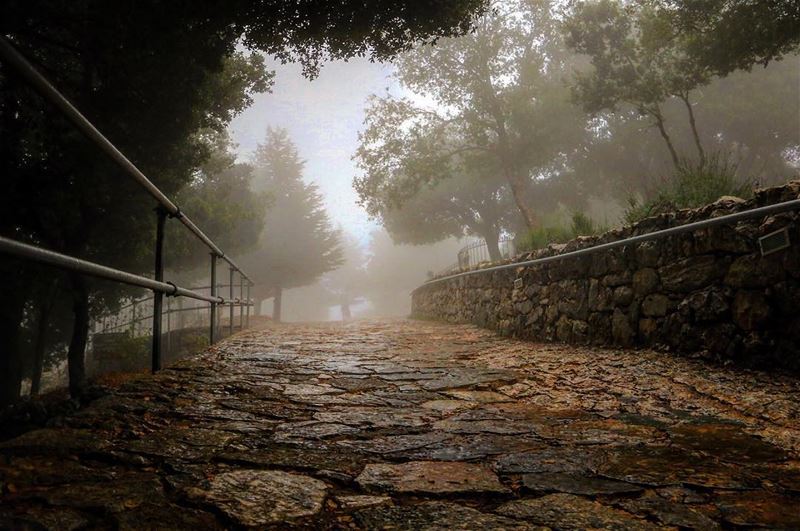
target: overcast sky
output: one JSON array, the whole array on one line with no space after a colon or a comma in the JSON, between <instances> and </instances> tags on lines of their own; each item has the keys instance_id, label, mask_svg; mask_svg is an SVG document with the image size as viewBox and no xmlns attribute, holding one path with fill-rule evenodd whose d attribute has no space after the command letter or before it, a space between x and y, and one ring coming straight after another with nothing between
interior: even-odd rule
<instances>
[{"instance_id":1,"label":"overcast sky","mask_svg":"<svg viewBox=\"0 0 800 531\"><path fill-rule=\"evenodd\" d=\"M300 66L275 64L276 76L272 93L257 95L253 104L232 122L230 129L241 159L248 160L259 142L263 142L267 126L287 128L302 157L307 161L305 177L319 186L332 221L365 242L370 231L377 226L356 203L356 195L351 186L356 170L351 158L357 146L357 136L363 120L365 100L369 94L382 93L393 84L391 65L375 64L363 59L326 64L318 78L312 81L302 77Z\"/></svg>"}]
</instances>

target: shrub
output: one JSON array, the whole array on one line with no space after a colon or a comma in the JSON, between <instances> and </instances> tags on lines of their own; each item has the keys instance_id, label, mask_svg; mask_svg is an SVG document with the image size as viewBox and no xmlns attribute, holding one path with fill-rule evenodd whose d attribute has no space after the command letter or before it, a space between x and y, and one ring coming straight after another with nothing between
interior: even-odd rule
<instances>
[{"instance_id":1,"label":"shrub","mask_svg":"<svg viewBox=\"0 0 800 531\"><path fill-rule=\"evenodd\" d=\"M624 215L625 221L630 224L651 216L684 208L696 208L713 202L725 195L747 198L752 197L753 181L737 177L737 166L726 157L716 154L701 162L683 161L670 181L666 182L654 197L643 202L634 197L630 197Z\"/></svg>"},{"instance_id":2,"label":"shrub","mask_svg":"<svg viewBox=\"0 0 800 531\"><path fill-rule=\"evenodd\" d=\"M528 251L543 248L552 243L565 243L578 236L584 236L596 234L606 229L595 224L594 221L582 212L574 212L571 216L571 222L569 226L559 225L545 226L532 230L525 234L517 238L516 247L521 251Z\"/></svg>"}]
</instances>

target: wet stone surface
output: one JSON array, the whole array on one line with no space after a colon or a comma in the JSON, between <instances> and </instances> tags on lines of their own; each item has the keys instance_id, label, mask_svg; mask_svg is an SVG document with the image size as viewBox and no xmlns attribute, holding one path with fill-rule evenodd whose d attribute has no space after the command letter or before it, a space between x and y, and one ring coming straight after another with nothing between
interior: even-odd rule
<instances>
[{"instance_id":1,"label":"wet stone surface","mask_svg":"<svg viewBox=\"0 0 800 531\"><path fill-rule=\"evenodd\" d=\"M508 340L474 327L385 319L333 325L286 325L244 332L151 378L136 380L43 428L0 443L0 529L561 529L800 528L800 382L778 376L724 369L661 353L582 348Z\"/></svg>"}]
</instances>

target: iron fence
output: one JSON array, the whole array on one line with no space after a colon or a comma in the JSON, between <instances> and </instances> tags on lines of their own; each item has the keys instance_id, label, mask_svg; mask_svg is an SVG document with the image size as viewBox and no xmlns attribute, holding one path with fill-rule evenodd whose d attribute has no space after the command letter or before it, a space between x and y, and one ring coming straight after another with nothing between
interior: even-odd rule
<instances>
[{"instance_id":1,"label":"iron fence","mask_svg":"<svg viewBox=\"0 0 800 531\"><path fill-rule=\"evenodd\" d=\"M152 322L151 368L153 372L160 370L162 362L161 347L163 308L163 296L183 297L209 303L209 343L214 344L217 335L218 315L218 305L228 305L230 309L230 324L232 328L235 306L246 307L248 322L250 305L249 291L254 282L171 200L149 179L66 98L4 37L0 36L0 59L59 111L91 142L149 194L156 202L156 230L154 274L152 278L134 274L4 237L0 237L0 252L73 272L152 290L152 314L148 317ZM211 283L208 296L198 290L181 287L164 279L164 267L163 258L165 225L168 218L178 219L210 252ZM222 260L228 264L230 277L228 297L219 296L217 289L217 260ZM235 274L239 275L240 297L234 298ZM246 297L241 296L246 288Z\"/></svg>"},{"instance_id":2,"label":"iron fence","mask_svg":"<svg viewBox=\"0 0 800 531\"><path fill-rule=\"evenodd\" d=\"M460 249L457 254L457 261L449 266L437 272L435 276L437 277L451 274L469 269L483 263L492 262L498 259L506 259L511 258L516 255L516 249L513 238L509 236L501 236L498 241L498 246L499 257L493 257L485 240L477 240Z\"/></svg>"}]
</instances>

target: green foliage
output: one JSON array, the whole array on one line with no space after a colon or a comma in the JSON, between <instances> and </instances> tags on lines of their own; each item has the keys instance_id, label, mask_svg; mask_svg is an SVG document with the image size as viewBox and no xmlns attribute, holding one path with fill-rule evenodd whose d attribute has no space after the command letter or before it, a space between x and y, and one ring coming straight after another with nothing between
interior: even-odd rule
<instances>
[{"instance_id":1,"label":"green foliage","mask_svg":"<svg viewBox=\"0 0 800 531\"><path fill-rule=\"evenodd\" d=\"M595 113L605 109L613 109L623 102L633 105L643 114L658 114L658 103L671 96L684 95L694 88L709 81L710 73L687 53L686 40L675 36L671 26L672 20L664 11L653 8L652 3L629 4L611 0L578 1L564 24L567 44L578 52L589 56L593 70L578 75L574 89L575 97L590 112Z\"/></svg>"},{"instance_id":2,"label":"green foliage","mask_svg":"<svg viewBox=\"0 0 800 531\"><path fill-rule=\"evenodd\" d=\"M564 24L567 44L578 53L586 54L590 58L592 69L577 73L572 88L574 98L587 112L597 115L603 111L620 112L627 106L633 107L640 115L648 117L661 134L675 166L679 166L680 156L665 123L662 103L671 98L678 98L684 102L699 158L703 159L705 155L696 126L690 95L693 89L708 84L712 76L711 71L688 51L687 36L674 32L672 15L651 2L624 3L613 0L590 0L577 2Z\"/></svg>"},{"instance_id":3,"label":"green foliage","mask_svg":"<svg viewBox=\"0 0 800 531\"><path fill-rule=\"evenodd\" d=\"M736 165L730 162L729 158L719 154L715 154L702 163L683 161L671 180L665 182L655 195L648 200L642 201L631 195L623 217L626 223L634 223L648 217L684 208L696 208L713 202L723 196L733 196L747 199L752 196L753 183L748 180L743 180L737 177Z\"/></svg>"},{"instance_id":4,"label":"green foliage","mask_svg":"<svg viewBox=\"0 0 800 531\"><path fill-rule=\"evenodd\" d=\"M572 105L563 89L563 77L571 66L572 56L564 51L551 1L517 1L498 5L491 14L478 20L474 33L455 39L443 39L434 47L421 47L399 57L396 76L403 87L421 98L375 97L370 103L355 159L364 174L353 183L369 213L381 220L393 235L413 232L412 237L399 239L417 243L440 240L451 235L497 233L522 221L527 226L536 226L538 214L536 208L537 195L532 177L553 176L564 170L564 154L577 150L586 134L584 115ZM412 231L403 230L415 221L414 216L395 213L405 206L420 208L431 222L427 233L422 225ZM499 215L512 200L519 212L514 216ZM435 107L418 104L422 98L435 102Z\"/></svg>"},{"instance_id":5,"label":"green foliage","mask_svg":"<svg viewBox=\"0 0 800 531\"><path fill-rule=\"evenodd\" d=\"M544 226L529 231L517 238L516 248L521 252L525 252L546 247L551 243L564 243L573 238L573 234L570 228L562 226Z\"/></svg>"},{"instance_id":6,"label":"green foliage","mask_svg":"<svg viewBox=\"0 0 800 531\"><path fill-rule=\"evenodd\" d=\"M571 227L572 233L578 236L592 235L596 233L598 229L595 225L594 221L582 212L574 212L572 215L572 220Z\"/></svg>"},{"instance_id":7,"label":"green foliage","mask_svg":"<svg viewBox=\"0 0 800 531\"><path fill-rule=\"evenodd\" d=\"M658 6L673 18L673 26L688 42L688 52L697 60L719 75L726 75L737 69L749 69L758 64L765 65L786 55L797 52L800 39L800 4L794 0L742 1L718 0L658 0Z\"/></svg>"},{"instance_id":8,"label":"green foliage","mask_svg":"<svg viewBox=\"0 0 800 531\"><path fill-rule=\"evenodd\" d=\"M583 212L576 211L571 214L569 223L553 219L550 224L529 231L517 237L515 241L518 250L524 252L543 248L552 243L565 243L579 236L595 235L604 231L605 227L599 226Z\"/></svg>"},{"instance_id":9,"label":"green foliage","mask_svg":"<svg viewBox=\"0 0 800 531\"><path fill-rule=\"evenodd\" d=\"M193 221L228 254L235 256L253 247L257 242L263 228L266 209L271 200L266 192L256 192L252 189L254 168L251 164L237 163L233 145L227 132L204 131L201 136L205 145L209 145L210 153L209 157L194 174L192 180L176 196L177 203L187 212L191 212ZM198 244L194 236L178 223L168 223L167 228L167 238L170 260L184 269L191 269L196 266L202 267L204 274L208 265L208 249Z\"/></svg>"}]
</instances>

